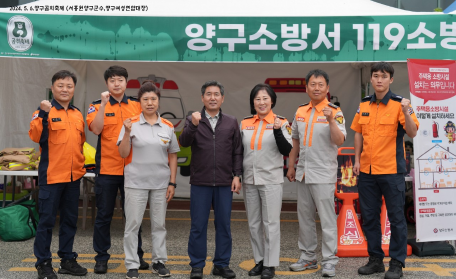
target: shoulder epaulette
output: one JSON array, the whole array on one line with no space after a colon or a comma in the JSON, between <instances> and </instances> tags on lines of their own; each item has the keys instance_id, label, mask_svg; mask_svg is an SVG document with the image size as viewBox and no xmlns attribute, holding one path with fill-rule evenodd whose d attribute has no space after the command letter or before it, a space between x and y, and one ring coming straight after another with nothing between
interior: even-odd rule
<instances>
[{"instance_id":1,"label":"shoulder epaulette","mask_svg":"<svg viewBox=\"0 0 456 279\"><path fill-rule=\"evenodd\" d=\"M401 102L403 98L402 96L398 95L392 94L391 99L396 101Z\"/></svg>"},{"instance_id":2,"label":"shoulder epaulette","mask_svg":"<svg viewBox=\"0 0 456 279\"><path fill-rule=\"evenodd\" d=\"M252 115L244 117L244 119L249 119L254 117L254 115Z\"/></svg>"},{"instance_id":3,"label":"shoulder epaulette","mask_svg":"<svg viewBox=\"0 0 456 279\"><path fill-rule=\"evenodd\" d=\"M136 122L140 120L140 115L136 115L132 117L129 119L133 122L132 123Z\"/></svg>"},{"instance_id":4,"label":"shoulder epaulette","mask_svg":"<svg viewBox=\"0 0 456 279\"><path fill-rule=\"evenodd\" d=\"M310 103L304 103L306 104L301 104L299 107L305 106L309 104Z\"/></svg>"},{"instance_id":5,"label":"shoulder epaulette","mask_svg":"<svg viewBox=\"0 0 456 279\"><path fill-rule=\"evenodd\" d=\"M168 120L161 117L162 122L172 128L174 128L174 125Z\"/></svg>"},{"instance_id":6,"label":"shoulder epaulette","mask_svg":"<svg viewBox=\"0 0 456 279\"><path fill-rule=\"evenodd\" d=\"M73 106L71 107L81 112L79 108L75 106Z\"/></svg>"},{"instance_id":7,"label":"shoulder epaulette","mask_svg":"<svg viewBox=\"0 0 456 279\"><path fill-rule=\"evenodd\" d=\"M328 103L329 106L337 109L338 108L340 107L336 105L330 102L331 103Z\"/></svg>"},{"instance_id":8,"label":"shoulder epaulette","mask_svg":"<svg viewBox=\"0 0 456 279\"><path fill-rule=\"evenodd\" d=\"M287 119L285 117L278 115L275 116L278 118L283 120Z\"/></svg>"},{"instance_id":9,"label":"shoulder epaulette","mask_svg":"<svg viewBox=\"0 0 456 279\"><path fill-rule=\"evenodd\" d=\"M366 97L362 98L361 102L371 101L370 100L372 99L372 95L368 95L370 96L364 96Z\"/></svg>"},{"instance_id":10,"label":"shoulder epaulette","mask_svg":"<svg viewBox=\"0 0 456 279\"><path fill-rule=\"evenodd\" d=\"M101 99L99 99L94 101L91 103L95 105L96 104L100 104L101 103Z\"/></svg>"},{"instance_id":11,"label":"shoulder epaulette","mask_svg":"<svg viewBox=\"0 0 456 279\"><path fill-rule=\"evenodd\" d=\"M140 101L136 98L138 97L131 96L127 96L129 100L135 101L138 102Z\"/></svg>"}]
</instances>

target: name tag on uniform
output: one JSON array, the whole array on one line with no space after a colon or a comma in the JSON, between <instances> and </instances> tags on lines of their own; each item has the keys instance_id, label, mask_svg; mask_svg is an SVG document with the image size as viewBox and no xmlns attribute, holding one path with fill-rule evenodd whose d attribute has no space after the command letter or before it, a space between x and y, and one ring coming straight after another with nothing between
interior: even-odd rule
<instances>
[{"instance_id":1,"label":"name tag on uniform","mask_svg":"<svg viewBox=\"0 0 456 279\"><path fill-rule=\"evenodd\" d=\"M245 130L254 130L255 128L255 126L247 126L246 125Z\"/></svg>"},{"instance_id":2,"label":"name tag on uniform","mask_svg":"<svg viewBox=\"0 0 456 279\"><path fill-rule=\"evenodd\" d=\"M319 122L327 122L327 120L325 116L318 116L316 121Z\"/></svg>"},{"instance_id":3,"label":"name tag on uniform","mask_svg":"<svg viewBox=\"0 0 456 279\"><path fill-rule=\"evenodd\" d=\"M105 115L108 117L114 117L115 115L115 113L106 113Z\"/></svg>"},{"instance_id":4,"label":"name tag on uniform","mask_svg":"<svg viewBox=\"0 0 456 279\"><path fill-rule=\"evenodd\" d=\"M369 112L364 112L363 111L362 116L369 116Z\"/></svg>"},{"instance_id":5,"label":"name tag on uniform","mask_svg":"<svg viewBox=\"0 0 456 279\"><path fill-rule=\"evenodd\" d=\"M273 129L274 124L267 124L266 127L266 129Z\"/></svg>"},{"instance_id":6,"label":"name tag on uniform","mask_svg":"<svg viewBox=\"0 0 456 279\"><path fill-rule=\"evenodd\" d=\"M61 118L52 118L52 122L60 122L61 120Z\"/></svg>"},{"instance_id":7,"label":"name tag on uniform","mask_svg":"<svg viewBox=\"0 0 456 279\"><path fill-rule=\"evenodd\" d=\"M305 121L305 118L301 117L297 117L296 120L299 121Z\"/></svg>"}]
</instances>

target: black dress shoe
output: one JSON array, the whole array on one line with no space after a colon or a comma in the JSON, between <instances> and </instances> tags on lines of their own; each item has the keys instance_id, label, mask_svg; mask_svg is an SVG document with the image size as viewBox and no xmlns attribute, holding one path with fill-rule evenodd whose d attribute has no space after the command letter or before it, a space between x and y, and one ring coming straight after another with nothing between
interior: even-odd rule
<instances>
[{"instance_id":1,"label":"black dress shoe","mask_svg":"<svg viewBox=\"0 0 456 279\"><path fill-rule=\"evenodd\" d=\"M94 268L94 273L101 274L107 273L107 261L97 261Z\"/></svg>"},{"instance_id":2,"label":"black dress shoe","mask_svg":"<svg viewBox=\"0 0 456 279\"><path fill-rule=\"evenodd\" d=\"M248 275L251 276L258 276L262 274L263 266L263 261L261 261L255 265L249 272Z\"/></svg>"},{"instance_id":3,"label":"black dress shoe","mask_svg":"<svg viewBox=\"0 0 456 279\"><path fill-rule=\"evenodd\" d=\"M262 272L261 275L261 279L270 279L274 277L275 275L275 267L264 267Z\"/></svg>"},{"instance_id":4,"label":"black dress shoe","mask_svg":"<svg viewBox=\"0 0 456 279\"><path fill-rule=\"evenodd\" d=\"M193 279L202 279L203 277L203 268L197 267L193 267L190 274L190 278Z\"/></svg>"},{"instance_id":5,"label":"black dress shoe","mask_svg":"<svg viewBox=\"0 0 456 279\"><path fill-rule=\"evenodd\" d=\"M212 273L212 274L216 276L220 276L224 278L235 278L236 276L234 272L229 268L229 266L222 267L214 265L214 267Z\"/></svg>"},{"instance_id":6,"label":"black dress shoe","mask_svg":"<svg viewBox=\"0 0 456 279\"><path fill-rule=\"evenodd\" d=\"M149 268L149 264L141 258L140 261L139 271L140 270L148 270Z\"/></svg>"}]
</instances>

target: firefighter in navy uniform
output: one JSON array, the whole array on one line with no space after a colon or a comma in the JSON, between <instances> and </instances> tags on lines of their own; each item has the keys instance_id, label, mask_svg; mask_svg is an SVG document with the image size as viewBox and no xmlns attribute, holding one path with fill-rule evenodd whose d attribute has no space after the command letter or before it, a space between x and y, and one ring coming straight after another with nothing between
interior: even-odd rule
<instances>
[{"instance_id":1,"label":"firefighter in navy uniform","mask_svg":"<svg viewBox=\"0 0 456 279\"><path fill-rule=\"evenodd\" d=\"M389 254L391 258L388 271L384 276L389 279L403 277L402 269L405 265L405 261L407 249L407 227L404 214L405 194L405 178L406 171L404 137L405 133L412 138L416 136L419 124L409 100L390 92L390 85L393 81L394 68L388 63L380 62L373 65L371 69L371 82L376 94L364 97L350 127L355 131L355 163L353 169L354 173L359 176L358 188L361 211L363 219L363 229L368 241L369 262L364 266L358 269L358 274L365 275L386 271L383 263L384 253L381 246L381 240L382 234L381 230L380 217L382 201L382 196L384 197L391 227L391 240L389 250Z\"/></svg>"},{"instance_id":2,"label":"firefighter in navy uniform","mask_svg":"<svg viewBox=\"0 0 456 279\"><path fill-rule=\"evenodd\" d=\"M116 201L117 194L120 189L122 204L122 209L124 204L124 172L125 160L120 156L117 145L117 140L124 122L127 119L140 114L141 110L139 101L135 98L126 96L125 91L127 83L128 74L125 68L118 66L111 66L105 71L104 76L108 91L101 93L101 99L94 102L89 106L86 120L90 131L99 136L98 139L96 153L96 167L95 172L97 175L95 183L95 189L97 210L97 214L94 227L93 244L93 248L97 254L95 257L96 263L94 268L94 272L99 274L107 272L107 264L111 254L107 253L111 246L111 241L110 228ZM146 270L150 267L143 259L143 254L141 236L141 229L138 236L138 254L140 261L140 265L139 269Z\"/></svg>"},{"instance_id":3,"label":"firefighter in navy uniform","mask_svg":"<svg viewBox=\"0 0 456 279\"><path fill-rule=\"evenodd\" d=\"M77 230L78 206L80 191L80 180L85 174L84 164L83 145L85 141L84 124L84 119L79 109L69 103L73 97L77 79L74 74L65 70L56 73L52 78L52 92L54 98L51 102L43 99L38 109L34 113L30 125L29 136L35 142L40 144L41 160L38 169L39 177L38 181L39 187L39 215L40 219L37 228L34 244L34 253L37 259L35 265L37 269L39 279L53 279L58 277L52 266L52 255L50 249L53 228L58 210L60 214L59 243L58 255L61 259L58 273L82 276L87 273L87 269L80 266L76 260L78 254L73 251L74 238Z\"/></svg>"}]
</instances>

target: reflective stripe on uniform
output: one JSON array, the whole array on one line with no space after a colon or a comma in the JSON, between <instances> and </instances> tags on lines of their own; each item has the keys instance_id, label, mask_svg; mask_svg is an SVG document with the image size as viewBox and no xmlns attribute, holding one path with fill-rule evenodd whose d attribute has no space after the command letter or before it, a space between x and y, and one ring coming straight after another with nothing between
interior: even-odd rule
<instances>
[{"instance_id":1,"label":"reflective stripe on uniform","mask_svg":"<svg viewBox=\"0 0 456 279\"><path fill-rule=\"evenodd\" d=\"M342 122L336 120L336 124L346 138L345 121L343 121L343 114L339 107L333 106L325 99L314 107L311 102L305 105L299 107L295 115L292 125L292 138L299 140L300 144L299 158L295 176L298 181L304 181L305 174L305 183L335 183L337 172L337 157L338 149L337 145L332 142L330 132L329 123L323 113L323 108L330 107L333 111L334 118L338 117L342 117Z\"/></svg>"},{"instance_id":2,"label":"reflective stripe on uniform","mask_svg":"<svg viewBox=\"0 0 456 279\"><path fill-rule=\"evenodd\" d=\"M262 120L259 119L258 115L245 119L240 123L242 142L244 147L243 164L243 182L250 184L257 185L278 184L283 183L283 157L280 153L276 143L273 131L274 121L276 116L272 111ZM291 145L291 136L287 129L288 121L285 119L281 119L281 129L284 136Z\"/></svg>"}]
</instances>

